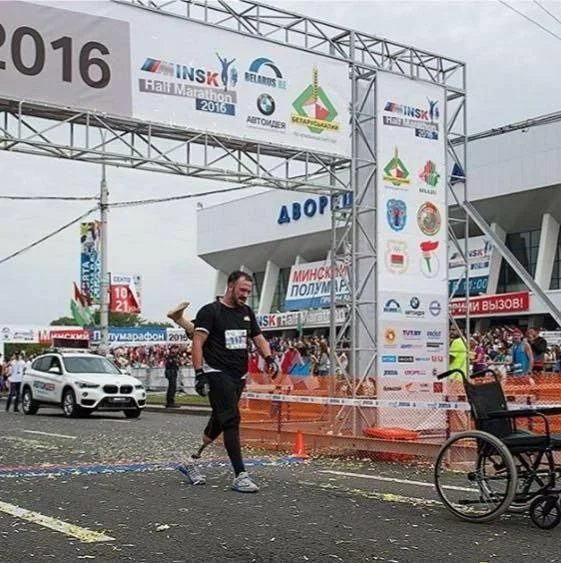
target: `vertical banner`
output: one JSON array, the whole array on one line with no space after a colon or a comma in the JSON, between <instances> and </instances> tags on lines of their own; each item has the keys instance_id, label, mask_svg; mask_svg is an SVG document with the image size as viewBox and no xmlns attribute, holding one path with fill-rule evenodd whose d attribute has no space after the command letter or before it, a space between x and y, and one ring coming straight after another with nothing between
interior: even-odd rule
<instances>
[{"instance_id":1,"label":"vertical banner","mask_svg":"<svg viewBox=\"0 0 561 563\"><path fill-rule=\"evenodd\" d=\"M141 276L134 274L117 274L111 273L110 280L110 312L115 313L120 313L141 314Z\"/></svg>"},{"instance_id":2,"label":"vertical banner","mask_svg":"<svg viewBox=\"0 0 561 563\"><path fill-rule=\"evenodd\" d=\"M377 351L378 395L380 399L416 401L438 400L442 398L442 384L433 377L447 368L448 326L447 237L445 92L442 87L380 72L377 79L377 195L378 303ZM409 411L407 417L393 409L380 409L380 426L396 425L416 429L444 427L443 412Z\"/></svg>"},{"instance_id":3,"label":"vertical banner","mask_svg":"<svg viewBox=\"0 0 561 563\"><path fill-rule=\"evenodd\" d=\"M98 304L100 299L101 279L101 256L100 252L101 230L101 222L97 221L81 223L80 228L81 263L80 272L80 288L82 293L90 297L93 303Z\"/></svg>"}]
</instances>

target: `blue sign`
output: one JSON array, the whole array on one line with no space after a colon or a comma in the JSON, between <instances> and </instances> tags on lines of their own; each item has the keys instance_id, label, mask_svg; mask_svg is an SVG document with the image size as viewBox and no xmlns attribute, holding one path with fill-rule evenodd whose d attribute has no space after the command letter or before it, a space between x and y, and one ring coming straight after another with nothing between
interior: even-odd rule
<instances>
[{"instance_id":1,"label":"blue sign","mask_svg":"<svg viewBox=\"0 0 561 563\"><path fill-rule=\"evenodd\" d=\"M137 344L154 343L165 343L167 338L165 328L153 327L109 327L109 342L117 344L119 343L128 344L139 343ZM100 329L90 329L90 341L93 343L99 343L101 339Z\"/></svg>"},{"instance_id":2,"label":"blue sign","mask_svg":"<svg viewBox=\"0 0 561 563\"><path fill-rule=\"evenodd\" d=\"M80 283L82 292L90 297L94 303L99 303L101 288L101 260L100 256L96 251L88 254L84 253L81 254Z\"/></svg>"},{"instance_id":3,"label":"blue sign","mask_svg":"<svg viewBox=\"0 0 561 563\"><path fill-rule=\"evenodd\" d=\"M324 195L315 198L311 197L306 199L304 203L294 202L288 205L283 204L280 209L277 221L278 225L299 221L302 217L312 218L317 214L322 215L334 208L350 208L352 205L352 193L345 193L343 195L331 198L331 206L330 203L330 198Z\"/></svg>"}]
</instances>

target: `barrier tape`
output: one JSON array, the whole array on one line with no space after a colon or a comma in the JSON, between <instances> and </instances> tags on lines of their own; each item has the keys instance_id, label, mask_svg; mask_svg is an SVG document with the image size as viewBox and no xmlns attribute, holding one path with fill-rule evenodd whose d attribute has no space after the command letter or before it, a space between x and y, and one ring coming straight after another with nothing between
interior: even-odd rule
<instances>
[{"instance_id":1,"label":"barrier tape","mask_svg":"<svg viewBox=\"0 0 561 563\"><path fill-rule=\"evenodd\" d=\"M242 398L249 399L264 400L276 402L299 403L323 405L346 406L373 407L414 409L445 410L470 411L470 406L468 402L432 401L410 401L355 398L345 398L289 395L249 392L243 392ZM509 409L514 410L531 408L537 410L541 407L557 407L561 406L557 404L530 404L508 403Z\"/></svg>"},{"instance_id":2,"label":"barrier tape","mask_svg":"<svg viewBox=\"0 0 561 563\"><path fill-rule=\"evenodd\" d=\"M439 410L470 410L470 405L466 402L457 402L435 401L426 402L422 401L385 400L375 399L343 398L327 397L301 396L248 392L244 392L242 398L248 399L267 400L277 402L287 402L313 404L325 405L375 407L424 409Z\"/></svg>"}]
</instances>

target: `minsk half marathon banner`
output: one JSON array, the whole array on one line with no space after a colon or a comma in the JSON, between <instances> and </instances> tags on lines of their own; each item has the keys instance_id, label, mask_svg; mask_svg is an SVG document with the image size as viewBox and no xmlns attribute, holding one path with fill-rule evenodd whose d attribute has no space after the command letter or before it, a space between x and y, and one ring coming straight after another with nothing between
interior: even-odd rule
<instances>
[{"instance_id":1,"label":"minsk half marathon banner","mask_svg":"<svg viewBox=\"0 0 561 563\"><path fill-rule=\"evenodd\" d=\"M335 295L339 298L349 295L349 287L348 270L345 265L340 265L335 272L334 277L330 261L318 261L291 266L284 307L288 311L295 311L307 309L329 308L331 300L331 285L335 282Z\"/></svg>"},{"instance_id":2,"label":"minsk half marathon banner","mask_svg":"<svg viewBox=\"0 0 561 563\"><path fill-rule=\"evenodd\" d=\"M86 110L104 111L112 115L122 116L279 145L350 157L350 110L351 86L346 63L215 27L115 2L26 2L2 1L2 79L0 83L0 96L18 100L33 101Z\"/></svg>"},{"instance_id":3,"label":"minsk half marathon banner","mask_svg":"<svg viewBox=\"0 0 561 563\"><path fill-rule=\"evenodd\" d=\"M110 345L137 345L167 343L167 337L166 328L152 327L109 327L109 341ZM100 342L101 338L101 333L99 329L89 329L91 336L91 343L96 344Z\"/></svg>"},{"instance_id":4,"label":"minsk half marathon banner","mask_svg":"<svg viewBox=\"0 0 561 563\"><path fill-rule=\"evenodd\" d=\"M90 297L93 303L99 303L101 287L101 255L100 251L101 233L101 221L95 221L80 224L80 245L81 249L80 272L80 289L83 294Z\"/></svg>"},{"instance_id":5,"label":"minsk half marathon banner","mask_svg":"<svg viewBox=\"0 0 561 563\"><path fill-rule=\"evenodd\" d=\"M377 386L379 399L388 400L441 400L443 388L442 383L436 381L435 375L447 368L448 331L447 234L445 93L442 87L380 72L377 79L377 163L377 229L378 269ZM415 429L444 427L444 416L439 412L417 412L405 418L396 410L380 409L380 425L398 425Z\"/></svg>"}]
</instances>

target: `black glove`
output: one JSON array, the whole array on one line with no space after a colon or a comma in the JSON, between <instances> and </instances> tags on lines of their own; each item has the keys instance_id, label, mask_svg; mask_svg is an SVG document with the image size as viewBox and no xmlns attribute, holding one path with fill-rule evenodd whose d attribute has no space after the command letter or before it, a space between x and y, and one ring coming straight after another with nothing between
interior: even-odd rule
<instances>
[{"instance_id":1,"label":"black glove","mask_svg":"<svg viewBox=\"0 0 561 563\"><path fill-rule=\"evenodd\" d=\"M275 359L272 355L268 355L265 359L267 366L268 371L272 376L273 381L278 375L280 371L280 370L279 366Z\"/></svg>"},{"instance_id":2,"label":"black glove","mask_svg":"<svg viewBox=\"0 0 561 563\"><path fill-rule=\"evenodd\" d=\"M195 372L195 389L198 395L203 396L207 396L209 391L209 386L208 377L202 369L196 369Z\"/></svg>"}]
</instances>

